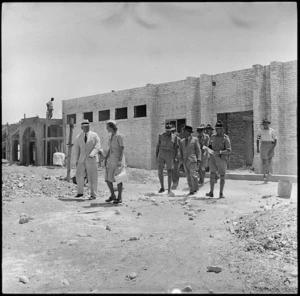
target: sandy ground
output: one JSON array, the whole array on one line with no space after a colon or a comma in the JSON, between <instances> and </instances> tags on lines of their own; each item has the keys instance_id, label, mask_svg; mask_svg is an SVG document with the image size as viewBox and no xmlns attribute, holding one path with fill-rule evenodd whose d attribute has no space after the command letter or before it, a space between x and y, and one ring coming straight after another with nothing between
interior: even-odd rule
<instances>
[{"instance_id":1,"label":"sandy ground","mask_svg":"<svg viewBox=\"0 0 300 296\"><path fill-rule=\"evenodd\" d=\"M293 184L291 199L285 199L277 197L277 183L271 182L227 180L225 186L225 199L207 198L204 194L210 190L208 180L195 196L187 197L188 189L186 178L180 178L178 189L173 191L175 196L168 196L167 193L158 194L159 184L156 172L128 168L129 180L124 186L123 203L118 205L105 203L105 199L110 195L103 178L103 171L99 170L99 196L96 201L89 201L89 188L85 187L85 198L75 199L76 185L62 180L66 175L66 168L26 167L14 166L2 166L2 293L90 293L121 292L168 293L174 288L190 290L194 293L297 293L297 250L295 250L297 213L297 184ZM259 252L246 246L252 236L240 236L245 229L237 222L233 228L231 222L243 220L246 225L254 217L259 225L277 225L280 230L289 220L289 238L291 242L288 261L284 261L284 255L274 255L278 250L265 249ZM20 214L25 214L31 219L25 224L19 224ZM219 266L222 272L208 272L207 266ZM271 226L265 226L261 233L269 236ZM215 185L215 196L218 196L219 184ZM261 219L268 219L269 224L263 224Z\"/></svg>"}]
</instances>

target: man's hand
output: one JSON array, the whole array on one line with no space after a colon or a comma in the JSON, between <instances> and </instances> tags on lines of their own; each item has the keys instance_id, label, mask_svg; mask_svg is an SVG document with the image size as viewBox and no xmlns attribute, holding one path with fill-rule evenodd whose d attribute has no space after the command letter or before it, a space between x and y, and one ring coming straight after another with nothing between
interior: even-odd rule
<instances>
[{"instance_id":1,"label":"man's hand","mask_svg":"<svg viewBox=\"0 0 300 296\"><path fill-rule=\"evenodd\" d=\"M118 161L117 166L120 167L122 166L122 161Z\"/></svg>"}]
</instances>

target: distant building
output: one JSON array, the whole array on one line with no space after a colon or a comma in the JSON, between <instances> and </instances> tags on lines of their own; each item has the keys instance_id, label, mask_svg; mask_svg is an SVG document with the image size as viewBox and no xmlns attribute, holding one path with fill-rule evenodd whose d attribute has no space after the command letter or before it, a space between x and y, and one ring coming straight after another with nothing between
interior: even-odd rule
<instances>
[{"instance_id":1,"label":"distant building","mask_svg":"<svg viewBox=\"0 0 300 296\"><path fill-rule=\"evenodd\" d=\"M46 119L41 118L37 117L27 118L22 119L18 124L14 124L3 126L2 124L2 158L9 160L11 163L18 162L23 165L35 165L39 166L44 165L52 165L53 161L53 154L57 151L55 150L62 152L64 148L63 130L62 123L62 119L48 119L47 149L46 148Z\"/></svg>"}]
</instances>

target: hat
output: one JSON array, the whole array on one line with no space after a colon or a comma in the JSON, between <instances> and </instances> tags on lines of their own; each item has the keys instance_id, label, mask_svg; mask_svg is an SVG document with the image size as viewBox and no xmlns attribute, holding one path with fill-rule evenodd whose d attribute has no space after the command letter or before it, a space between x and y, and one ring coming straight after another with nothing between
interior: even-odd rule
<instances>
[{"instance_id":1,"label":"hat","mask_svg":"<svg viewBox=\"0 0 300 296\"><path fill-rule=\"evenodd\" d=\"M81 126L89 126L89 120L86 119L82 121L84 122L81 123Z\"/></svg>"},{"instance_id":2,"label":"hat","mask_svg":"<svg viewBox=\"0 0 300 296\"><path fill-rule=\"evenodd\" d=\"M219 120L218 122L217 120L217 124L216 122L215 128L223 128L223 123Z\"/></svg>"},{"instance_id":3,"label":"hat","mask_svg":"<svg viewBox=\"0 0 300 296\"><path fill-rule=\"evenodd\" d=\"M198 128L197 126L197 130L204 130L205 129L205 125L203 124L201 124Z\"/></svg>"},{"instance_id":4,"label":"hat","mask_svg":"<svg viewBox=\"0 0 300 296\"><path fill-rule=\"evenodd\" d=\"M184 128L184 130L189 131L191 133L193 133L193 130L191 126L186 125Z\"/></svg>"},{"instance_id":5,"label":"hat","mask_svg":"<svg viewBox=\"0 0 300 296\"><path fill-rule=\"evenodd\" d=\"M114 120L109 120L105 123L108 125L109 124L115 125L113 126L117 127L117 122Z\"/></svg>"},{"instance_id":6,"label":"hat","mask_svg":"<svg viewBox=\"0 0 300 296\"><path fill-rule=\"evenodd\" d=\"M262 124L266 123L271 124L271 122L266 119L263 119L262 122Z\"/></svg>"},{"instance_id":7,"label":"hat","mask_svg":"<svg viewBox=\"0 0 300 296\"><path fill-rule=\"evenodd\" d=\"M212 124L207 124L205 128L205 129L209 129L214 130L214 128L210 125Z\"/></svg>"}]
</instances>

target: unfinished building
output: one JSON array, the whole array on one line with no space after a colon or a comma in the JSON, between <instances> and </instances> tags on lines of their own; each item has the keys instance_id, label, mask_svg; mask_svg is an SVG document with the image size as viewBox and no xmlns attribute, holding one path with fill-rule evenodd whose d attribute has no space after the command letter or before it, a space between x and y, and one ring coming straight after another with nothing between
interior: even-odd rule
<instances>
[{"instance_id":1,"label":"unfinished building","mask_svg":"<svg viewBox=\"0 0 300 296\"><path fill-rule=\"evenodd\" d=\"M188 77L184 80L160 84L148 84L144 87L135 88L73 99L63 101L63 135L66 152L66 141L69 137L69 124L72 117L74 122L73 144L77 134L81 132L80 122L84 119L89 119L92 130L98 133L103 148L107 150L108 134L106 130L105 121L109 119L115 119L118 123L119 131L124 134L126 142L125 155L128 166L139 168L152 169L156 168L155 150L159 133L164 132L164 122L169 121L174 122L178 130L180 124L185 123L195 128L202 123L206 124L210 123L214 125L219 118L225 125L225 133L229 135L232 145L232 153L229 168L234 169L245 165L254 166L256 173L260 172L260 157L256 150L256 135L259 130L262 119L267 118L272 122L271 127L277 131L278 137L278 145L275 150L273 165L273 173L280 174L297 174L297 132L296 128L297 122L297 60L287 62L272 62L268 65L254 65L248 69L212 75L203 74L198 77ZM74 156L70 164L75 165Z\"/></svg>"},{"instance_id":2,"label":"unfinished building","mask_svg":"<svg viewBox=\"0 0 300 296\"><path fill-rule=\"evenodd\" d=\"M5 137L3 137L3 126L2 129L2 158L7 159L10 163L17 162L23 165L35 165L39 166L44 165L53 165L53 154L57 151L63 151L64 147L63 142L64 144L63 134L62 119L44 119L37 116L35 117L22 119L18 124L7 125L6 130ZM5 145L5 153L3 148Z\"/></svg>"}]
</instances>

